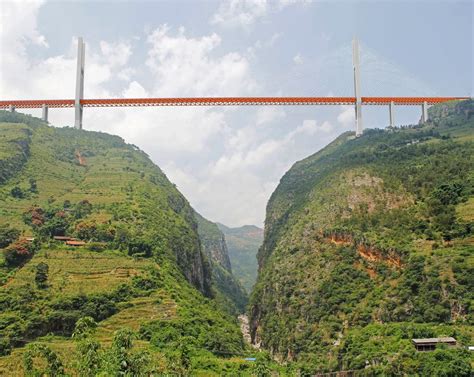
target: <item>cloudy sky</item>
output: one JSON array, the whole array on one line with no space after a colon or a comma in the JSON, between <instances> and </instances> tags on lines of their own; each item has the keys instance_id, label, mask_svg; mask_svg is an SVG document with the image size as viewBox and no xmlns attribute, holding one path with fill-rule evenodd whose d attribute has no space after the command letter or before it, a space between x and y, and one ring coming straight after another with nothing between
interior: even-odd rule
<instances>
[{"instance_id":1,"label":"cloudy sky","mask_svg":"<svg viewBox=\"0 0 474 377\"><path fill-rule=\"evenodd\" d=\"M193 96L351 96L353 92L351 41L357 35L361 42L361 60L362 96L473 95L473 3L469 1L337 1L279 0L175 1L16 1L0 0L0 99L74 98L76 37L83 36L86 44L85 98ZM353 108L336 106L332 107L215 107L85 109L84 127L119 135L147 152L190 201L193 206L207 218L232 226L263 223L266 203L282 176L294 162L315 152L343 131L354 129ZM365 127L386 127L388 120L388 109L381 107L365 107L364 114ZM50 122L57 127L73 125L74 115L71 109L51 109ZM395 119L398 124L416 123L420 116L419 108L397 108Z\"/></svg>"}]
</instances>

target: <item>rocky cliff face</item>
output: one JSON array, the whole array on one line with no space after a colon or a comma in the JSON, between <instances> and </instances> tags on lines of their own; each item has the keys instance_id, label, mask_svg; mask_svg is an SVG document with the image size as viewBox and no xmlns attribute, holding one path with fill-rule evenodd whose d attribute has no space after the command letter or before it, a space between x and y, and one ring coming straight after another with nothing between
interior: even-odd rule
<instances>
[{"instance_id":1,"label":"rocky cliff face","mask_svg":"<svg viewBox=\"0 0 474 377\"><path fill-rule=\"evenodd\" d=\"M224 233L229 253L230 260L232 265L233 273L248 292L251 292L256 280L258 265L256 257L259 248L262 244L263 240L263 229L250 225L234 228L228 227L222 224L217 224L220 230Z\"/></svg>"},{"instance_id":2,"label":"rocky cliff face","mask_svg":"<svg viewBox=\"0 0 474 377\"><path fill-rule=\"evenodd\" d=\"M197 213L195 214L198 226L198 232L200 237L202 248L210 263L212 269L214 286L218 292L223 295L224 300L229 300L230 311L236 314L242 313L245 309L248 299L247 294L242 286L233 274L229 257L226 241L223 233L221 232L216 224L209 221Z\"/></svg>"},{"instance_id":3,"label":"rocky cliff face","mask_svg":"<svg viewBox=\"0 0 474 377\"><path fill-rule=\"evenodd\" d=\"M473 100L430 108L431 122L425 125L393 130L367 130L361 138L355 138L349 133L344 134L321 151L295 164L284 176L268 202L263 246L258 250L259 276L251 298L250 321L252 338L279 358L307 362L313 371L363 368L367 365L390 364L394 358L401 357L392 346L395 338L386 336L399 326L412 326L420 331L416 324L424 323L424 336L463 333L469 343L472 339L472 326L458 330L466 323L473 323L473 313L469 303L473 298L473 280L466 277L474 273L473 236L473 157L474 145ZM397 337L404 344L410 348L409 333ZM387 346L376 348L371 331ZM432 324L445 324L442 330ZM374 324L381 325L374 331Z\"/></svg>"},{"instance_id":4,"label":"rocky cliff face","mask_svg":"<svg viewBox=\"0 0 474 377\"><path fill-rule=\"evenodd\" d=\"M200 238L203 251L209 258L218 264L227 271L231 273L232 271L227 245L224 235L215 224L207 220L200 215L196 213L196 217L198 226L198 231Z\"/></svg>"}]
</instances>

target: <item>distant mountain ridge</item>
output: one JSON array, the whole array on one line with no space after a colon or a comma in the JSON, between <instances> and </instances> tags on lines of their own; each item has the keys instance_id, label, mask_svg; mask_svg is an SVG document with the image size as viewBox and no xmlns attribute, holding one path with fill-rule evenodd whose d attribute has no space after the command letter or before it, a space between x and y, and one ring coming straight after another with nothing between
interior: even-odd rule
<instances>
[{"instance_id":1,"label":"distant mountain ridge","mask_svg":"<svg viewBox=\"0 0 474 377\"><path fill-rule=\"evenodd\" d=\"M256 258L257 252L263 241L263 229L253 225L245 225L241 227L231 228L219 223L216 223L220 230L224 233L234 274L249 293L251 292L256 280L258 267Z\"/></svg>"}]
</instances>

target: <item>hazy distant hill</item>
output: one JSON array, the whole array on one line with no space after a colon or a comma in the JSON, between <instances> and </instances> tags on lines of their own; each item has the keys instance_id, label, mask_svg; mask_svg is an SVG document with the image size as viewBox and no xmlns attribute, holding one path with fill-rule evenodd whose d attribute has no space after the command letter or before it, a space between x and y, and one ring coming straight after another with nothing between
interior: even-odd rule
<instances>
[{"instance_id":1,"label":"hazy distant hill","mask_svg":"<svg viewBox=\"0 0 474 377\"><path fill-rule=\"evenodd\" d=\"M429 112L431 121L426 125L394 130L365 130L363 137L355 138L351 132L343 134L321 151L297 163L284 175L267 206L264 243L258 254L261 270L251 300L251 327L253 338L280 358L300 361L309 373L347 369L364 369L366 375L433 375L470 376L470 354L462 348L474 342L474 100L435 106ZM453 335L461 348L423 353L415 351L410 339Z\"/></svg>"},{"instance_id":2,"label":"hazy distant hill","mask_svg":"<svg viewBox=\"0 0 474 377\"><path fill-rule=\"evenodd\" d=\"M0 355L9 355L0 358L0 375L22 375L23 346L38 340L58 353L69 373L79 359L76 344L70 337L79 318L90 316L99 324L92 338L100 343L99 358L110 375L116 375L113 368L124 368L123 364L115 365L111 354L100 349L110 346L116 331L129 328L135 331L135 343L126 368L132 368L132 364L140 365L141 374L153 370L157 373L182 373L188 362L182 357L192 357L196 371L202 369L219 373L237 368L239 364L216 358L242 353L244 345L236 319L228 315L214 282L210 262L201 249L195 212L184 197L149 158L135 146L127 144L119 137L97 132L51 127L32 117L0 111L0 250ZM70 236L87 244L81 247L68 246L62 241L53 240L53 236Z\"/></svg>"},{"instance_id":3,"label":"hazy distant hill","mask_svg":"<svg viewBox=\"0 0 474 377\"><path fill-rule=\"evenodd\" d=\"M248 225L236 228L230 228L222 224L217 224L220 230L224 233L228 249L233 272L236 277L249 293L250 293L256 280L258 266L256 257L258 249L261 245L263 241L263 230L253 225Z\"/></svg>"}]
</instances>

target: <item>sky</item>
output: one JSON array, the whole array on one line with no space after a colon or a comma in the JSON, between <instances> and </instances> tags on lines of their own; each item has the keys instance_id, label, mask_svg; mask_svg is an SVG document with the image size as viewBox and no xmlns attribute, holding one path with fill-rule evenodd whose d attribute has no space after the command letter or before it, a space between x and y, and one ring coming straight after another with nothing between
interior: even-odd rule
<instances>
[{"instance_id":1,"label":"sky","mask_svg":"<svg viewBox=\"0 0 474 377\"><path fill-rule=\"evenodd\" d=\"M361 88L363 96L474 96L473 1L361 1L253 0L201 1L196 0L148 1L0 1L0 99L61 99L74 97L77 37L82 36L86 44L85 73L85 98L221 96L353 96L351 41L356 35L361 45ZM316 152L344 131L354 130L354 109L348 106L306 107L279 107L248 106L244 107L205 107L84 109L84 129L116 134L145 151L203 216L230 226L249 224L263 226L266 203L283 175L294 163ZM368 106L363 108L364 127L381 129L389 124L387 107ZM421 113L419 107L396 107L395 122L399 125L418 123ZM49 122L56 127L74 126L73 109L50 109ZM40 110L24 110L39 117Z\"/></svg>"}]
</instances>

